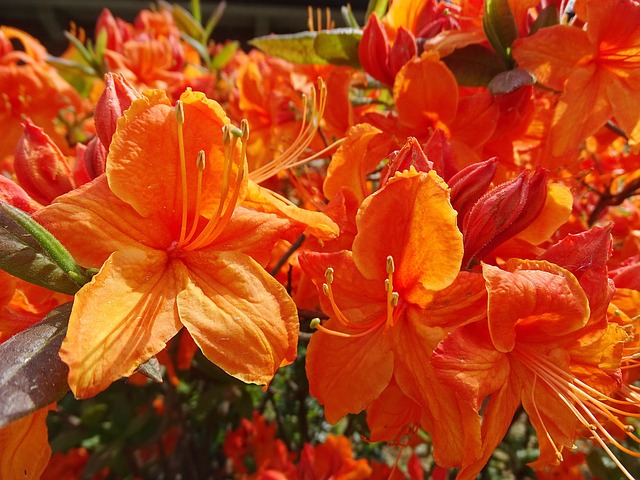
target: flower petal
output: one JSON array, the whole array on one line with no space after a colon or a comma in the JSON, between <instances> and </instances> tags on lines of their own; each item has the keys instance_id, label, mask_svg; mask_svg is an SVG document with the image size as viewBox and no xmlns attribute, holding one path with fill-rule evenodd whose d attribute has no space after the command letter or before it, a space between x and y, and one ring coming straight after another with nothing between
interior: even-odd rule
<instances>
[{"instance_id":1,"label":"flower petal","mask_svg":"<svg viewBox=\"0 0 640 480\"><path fill-rule=\"evenodd\" d=\"M36 212L33 217L53 234L71 253L80 264L89 267L99 268L114 251L125 248L142 248L146 246L153 248L166 248L171 244L172 236L164 223L155 217L143 218L132 208L117 197L109 190L106 177L102 176L92 182L56 199L54 203Z\"/></svg>"},{"instance_id":2,"label":"flower petal","mask_svg":"<svg viewBox=\"0 0 640 480\"><path fill-rule=\"evenodd\" d=\"M239 252L200 251L181 257L189 271L189 281L185 290L178 295L178 308L182 322L207 358L231 375L247 383L268 384L278 368L291 363L296 357L299 322L295 305L283 287L250 257Z\"/></svg>"},{"instance_id":3,"label":"flower petal","mask_svg":"<svg viewBox=\"0 0 640 480\"><path fill-rule=\"evenodd\" d=\"M186 271L179 261L168 261L164 252L147 249L126 249L115 252L106 262L98 274L77 293L70 319L67 335L61 347L60 356L70 369L69 384L76 397L83 398L92 396L105 389L114 381L122 377L131 375L137 367L164 348L167 341L175 335L181 327L175 305L176 293L183 288L186 281Z\"/></svg>"},{"instance_id":4,"label":"flower petal","mask_svg":"<svg viewBox=\"0 0 640 480\"><path fill-rule=\"evenodd\" d=\"M458 229L456 221L457 214L449 202L449 188L433 170L427 173L406 172L393 178L380 190L366 199L363 203L357 217L358 232L353 245L353 257L358 268L366 278L375 279L387 278L386 259L391 254L395 262L394 287L397 281L400 288L406 289L407 300L424 305L424 291L437 291L445 288L453 282L459 272L463 252L462 235Z\"/></svg>"}]
</instances>

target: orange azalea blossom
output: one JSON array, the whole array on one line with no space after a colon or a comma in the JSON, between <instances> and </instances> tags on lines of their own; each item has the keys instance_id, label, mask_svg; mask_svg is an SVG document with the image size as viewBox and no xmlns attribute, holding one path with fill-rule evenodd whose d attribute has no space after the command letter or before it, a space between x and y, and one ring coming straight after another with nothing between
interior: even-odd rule
<instances>
[{"instance_id":1,"label":"orange azalea blossom","mask_svg":"<svg viewBox=\"0 0 640 480\"><path fill-rule=\"evenodd\" d=\"M72 87L59 75L55 69L46 63L47 50L34 38L24 32L10 27L0 26L0 125L3 133L0 139L0 161L6 156L13 154L16 144L22 133L23 116L28 116L37 125L43 128L63 150L67 149L65 138L57 130L55 121L62 109L73 108L78 115L89 110L88 105ZM21 50L13 47L12 42L21 46Z\"/></svg>"},{"instance_id":2,"label":"orange azalea blossom","mask_svg":"<svg viewBox=\"0 0 640 480\"><path fill-rule=\"evenodd\" d=\"M458 465L476 456L479 450L479 417L466 405L460 402L453 391L439 382L427 360L438 342L455 326L483 317L485 298L481 275L459 271L462 258L462 237L456 225L456 213L450 205L448 187L434 171L417 173L414 169L396 175L379 191L365 199L357 214L357 232L352 250L333 253L303 253L300 257L301 266L321 291L322 309L331 317L322 325L315 325L320 330L312 336L307 353L307 371L311 392L324 406L326 419L333 424L348 413L356 413L369 408L393 384L398 385L384 395L389 401L418 406L419 413L408 416L394 404L374 415L385 423L376 426L377 439L398 441L420 425L432 435L436 462L448 466ZM392 412L397 412L405 420L393 418Z\"/></svg>"},{"instance_id":3,"label":"orange azalea blossom","mask_svg":"<svg viewBox=\"0 0 640 480\"><path fill-rule=\"evenodd\" d=\"M550 139L552 154L557 156L577 147L588 136L594 133L613 116L628 136L631 146L640 143L640 38L640 4L634 0L587 0L582 2L577 2L576 11L585 15L586 29L560 25L541 29L534 35L516 41L513 46L513 55L520 67L534 73L540 83L563 93L559 98L551 126Z\"/></svg>"},{"instance_id":4,"label":"orange azalea blossom","mask_svg":"<svg viewBox=\"0 0 640 480\"><path fill-rule=\"evenodd\" d=\"M278 367L291 363L296 358L298 322L295 306L283 287L253 258L266 263L271 247L285 234L298 235L303 228L282 218L237 206L247 192L246 145L248 126L234 130L220 106L200 93L186 91L174 109L163 91L147 91L141 99L135 100L119 122L109 150L106 174L59 199L35 215L72 253L81 265L102 267L94 279L77 293L61 357L70 367L69 384L76 397L93 396L119 377L131 375L137 366L159 352L184 325L205 355L232 376L249 383L268 384Z\"/></svg>"},{"instance_id":5,"label":"orange azalea blossom","mask_svg":"<svg viewBox=\"0 0 640 480\"><path fill-rule=\"evenodd\" d=\"M522 404L538 434L540 457L531 464L535 469L558 464L563 458L563 449L574 450L574 439L585 430L602 447L628 478L632 478L608 447L608 441L632 456L640 456L622 445L604 425L610 424L636 442L640 440L619 417L639 417L634 403L611 398L620 387L620 366L623 343L627 335L619 325L607 322L606 311L612 291L606 275L606 264L611 248L609 229L595 228L583 234L568 237L550 249L538 260L510 259L503 269L484 264L483 271L488 292L488 321L478 322L453 331L437 348L431 362L441 380L456 389L461 396L479 410L488 394L483 417L483 455L477 462L463 466L458 479L473 479L482 468L508 429L514 412Z\"/></svg>"}]
</instances>

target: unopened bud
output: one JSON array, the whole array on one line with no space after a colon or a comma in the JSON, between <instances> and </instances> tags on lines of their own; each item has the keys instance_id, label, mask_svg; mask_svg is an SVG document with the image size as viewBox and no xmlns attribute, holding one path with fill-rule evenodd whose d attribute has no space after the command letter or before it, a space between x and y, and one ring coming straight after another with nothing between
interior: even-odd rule
<instances>
[{"instance_id":1,"label":"unopened bud","mask_svg":"<svg viewBox=\"0 0 640 480\"><path fill-rule=\"evenodd\" d=\"M130 106L133 101L142 97L134 87L130 85L122 75L111 73L105 74L105 88L96 104L94 119L97 135L107 150L110 145L112 137L116 130L118 120Z\"/></svg>"},{"instance_id":2,"label":"unopened bud","mask_svg":"<svg viewBox=\"0 0 640 480\"><path fill-rule=\"evenodd\" d=\"M427 172L433 169L433 164L427 157L416 138L410 136L403 147L394 154L389 164L388 170L381 182L383 186L390 178L394 176L396 172L408 171L412 165L418 172Z\"/></svg>"},{"instance_id":3,"label":"unopened bud","mask_svg":"<svg viewBox=\"0 0 640 480\"><path fill-rule=\"evenodd\" d=\"M14 170L19 184L34 200L46 206L58 196L68 192L74 188L71 171L66 159L59 148L43 130L35 125L27 118L24 124L24 131L17 145L14 158Z\"/></svg>"},{"instance_id":4,"label":"unopened bud","mask_svg":"<svg viewBox=\"0 0 640 480\"><path fill-rule=\"evenodd\" d=\"M361 64L366 73L375 79L387 85L393 85L394 77L389 68L389 61L390 51L389 40L385 31L382 25L375 14L371 14L363 31L362 37L359 44L358 53Z\"/></svg>"},{"instance_id":5,"label":"unopened bud","mask_svg":"<svg viewBox=\"0 0 640 480\"><path fill-rule=\"evenodd\" d=\"M479 199L469 212L463 224L465 254L462 265L467 268L494 250L497 246L525 229L539 214L545 202L547 187L546 182L547 174L545 170L538 168L534 172L524 171L514 179L497 186Z\"/></svg>"},{"instance_id":6,"label":"unopened bud","mask_svg":"<svg viewBox=\"0 0 640 480\"><path fill-rule=\"evenodd\" d=\"M475 163L464 168L452 177L448 182L451 189L451 193L450 200L453 207L458 213L458 226L462 228L463 222L473 205L485 194L495 175L498 164L498 158L494 157L483 162Z\"/></svg>"}]
</instances>

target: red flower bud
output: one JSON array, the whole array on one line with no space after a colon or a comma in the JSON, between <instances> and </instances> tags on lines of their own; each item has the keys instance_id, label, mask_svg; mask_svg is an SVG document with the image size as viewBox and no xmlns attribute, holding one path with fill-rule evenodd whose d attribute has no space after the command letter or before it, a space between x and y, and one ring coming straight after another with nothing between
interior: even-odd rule
<instances>
[{"instance_id":1,"label":"red flower bud","mask_svg":"<svg viewBox=\"0 0 640 480\"><path fill-rule=\"evenodd\" d=\"M125 41L129 40L131 36L127 24L119 19L115 18L109 10L105 8L102 11L97 20L95 30L96 38L100 35L102 31L106 32L107 37L106 42L106 47L107 49L120 52Z\"/></svg>"},{"instance_id":2,"label":"red flower bud","mask_svg":"<svg viewBox=\"0 0 640 480\"><path fill-rule=\"evenodd\" d=\"M407 170L412 166L418 171L427 172L433 169L433 164L427 157L415 137L409 137L406 144L400 150L393 153L391 157L386 175L381 179L381 185L384 185L390 178L394 176L396 172L401 172Z\"/></svg>"},{"instance_id":3,"label":"red flower bud","mask_svg":"<svg viewBox=\"0 0 640 480\"><path fill-rule=\"evenodd\" d=\"M23 189L7 177L0 175L0 200L5 202L28 213L33 213L38 208L37 204L33 201Z\"/></svg>"},{"instance_id":4,"label":"red flower bud","mask_svg":"<svg viewBox=\"0 0 640 480\"><path fill-rule=\"evenodd\" d=\"M485 194L495 175L498 163L497 156L488 160L470 165L462 169L447 182L451 188L451 195L450 200L453 207L458 213L458 226L461 227L469 211L481 196Z\"/></svg>"},{"instance_id":5,"label":"red flower bud","mask_svg":"<svg viewBox=\"0 0 640 480\"><path fill-rule=\"evenodd\" d=\"M106 168L106 160L108 152L98 137L94 137L87 145L84 156L84 165L89 178L94 179L104 173Z\"/></svg>"},{"instance_id":6,"label":"red flower bud","mask_svg":"<svg viewBox=\"0 0 640 480\"><path fill-rule=\"evenodd\" d=\"M74 185L71 175L71 171L64 156L58 147L42 129L34 125L30 120L26 119L24 125L24 131L17 145L14 158L14 170L19 184L34 200L46 206L55 198L73 189Z\"/></svg>"},{"instance_id":7,"label":"red flower bud","mask_svg":"<svg viewBox=\"0 0 640 480\"><path fill-rule=\"evenodd\" d=\"M388 61L390 74L394 78L400 69L417 55L417 49L416 40L413 34L402 26L398 30L396 38L390 52Z\"/></svg>"},{"instance_id":8,"label":"red flower bud","mask_svg":"<svg viewBox=\"0 0 640 480\"><path fill-rule=\"evenodd\" d=\"M469 212L463 223L463 229L465 253L463 260L463 267L468 268L491 252L500 244L519 233L532 223L539 214L545 204L547 187L546 182L547 174L545 170L538 168L533 172L524 171L514 179L497 186L479 199Z\"/></svg>"},{"instance_id":9,"label":"red flower bud","mask_svg":"<svg viewBox=\"0 0 640 480\"><path fill-rule=\"evenodd\" d=\"M448 183L451 177L456 174L457 170L454 164L454 158L452 148L443 131L437 128L423 146L424 152L431 161L436 172Z\"/></svg>"},{"instance_id":10,"label":"red flower bud","mask_svg":"<svg viewBox=\"0 0 640 480\"><path fill-rule=\"evenodd\" d=\"M135 88L129 84L122 75L107 73L105 76L105 88L96 105L94 119L97 134L104 146L108 149L112 137L115 132L118 120L135 99L141 98L141 96Z\"/></svg>"},{"instance_id":11,"label":"red flower bud","mask_svg":"<svg viewBox=\"0 0 640 480\"><path fill-rule=\"evenodd\" d=\"M375 14L371 14L363 31L359 46L359 56L360 62L366 72L375 79L387 85L393 85L394 77L388 69L390 49L388 37L382 25Z\"/></svg>"}]
</instances>

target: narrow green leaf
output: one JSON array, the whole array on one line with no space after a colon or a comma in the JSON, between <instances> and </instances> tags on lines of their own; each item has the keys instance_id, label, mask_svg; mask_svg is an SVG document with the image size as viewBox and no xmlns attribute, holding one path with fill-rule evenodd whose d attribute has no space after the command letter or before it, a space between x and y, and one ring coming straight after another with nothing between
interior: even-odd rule
<instances>
[{"instance_id":1,"label":"narrow green leaf","mask_svg":"<svg viewBox=\"0 0 640 480\"><path fill-rule=\"evenodd\" d=\"M204 28L204 38L206 42L213 32L215 28L221 19L223 15L226 8L226 1L221 1L216 7L212 13Z\"/></svg>"},{"instance_id":2,"label":"narrow green leaf","mask_svg":"<svg viewBox=\"0 0 640 480\"><path fill-rule=\"evenodd\" d=\"M91 51L85 47L80 40L69 32L65 30L64 35L69 41L77 50L85 61L88 64L95 68L95 60L93 55Z\"/></svg>"},{"instance_id":3,"label":"narrow green leaf","mask_svg":"<svg viewBox=\"0 0 640 480\"><path fill-rule=\"evenodd\" d=\"M559 13L557 8L555 4L551 3L541 10L537 18L533 24L530 30L529 34L532 35L542 28L553 26L559 24Z\"/></svg>"},{"instance_id":4,"label":"narrow green leaf","mask_svg":"<svg viewBox=\"0 0 640 480\"><path fill-rule=\"evenodd\" d=\"M453 53L442 59L443 61L452 72L456 78L457 83L461 86L487 86L496 75L505 70L505 65L502 59L494 52L488 48L478 44L456 49Z\"/></svg>"},{"instance_id":5,"label":"narrow green leaf","mask_svg":"<svg viewBox=\"0 0 640 480\"><path fill-rule=\"evenodd\" d=\"M181 32L181 38L193 48L199 55L203 60L205 64L209 64L211 61L210 55L207 47L200 42L196 39L190 36L186 32Z\"/></svg>"},{"instance_id":6,"label":"narrow green leaf","mask_svg":"<svg viewBox=\"0 0 640 480\"><path fill-rule=\"evenodd\" d=\"M309 32L307 31L294 34L273 35L258 37L250 41L249 44L269 54L295 63L324 65L330 63L326 60L317 54L313 44L319 32Z\"/></svg>"},{"instance_id":7,"label":"narrow green leaf","mask_svg":"<svg viewBox=\"0 0 640 480\"><path fill-rule=\"evenodd\" d=\"M59 400L69 389L67 381L68 367L63 363L58 354L61 344L65 337L72 304L67 303L51 311L44 319L0 344L0 428L11 422Z\"/></svg>"},{"instance_id":8,"label":"narrow green leaf","mask_svg":"<svg viewBox=\"0 0 640 480\"><path fill-rule=\"evenodd\" d=\"M372 13L375 13L378 18L382 18L383 15L386 14L389 4L389 0L369 0L366 12L365 21L367 20Z\"/></svg>"},{"instance_id":9,"label":"narrow green leaf","mask_svg":"<svg viewBox=\"0 0 640 480\"><path fill-rule=\"evenodd\" d=\"M75 268L70 269L62 267L49 253L46 248L31 231L23 225L30 224L31 230L42 230L53 239L53 237L25 213L3 202L0 202L0 268L14 276L57 292L73 295L80 289L79 285L69 277L68 272L80 268L74 263ZM68 261L62 263L68 267Z\"/></svg>"},{"instance_id":10,"label":"narrow green leaf","mask_svg":"<svg viewBox=\"0 0 640 480\"><path fill-rule=\"evenodd\" d=\"M201 24L202 19L201 15L200 0L191 0L191 9L193 18L199 23L197 24Z\"/></svg>"},{"instance_id":11,"label":"narrow green leaf","mask_svg":"<svg viewBox=\"0 0 640 480\"><path fill-rule=\"evenodd\" d=\"M184 8L177 4L173 4L171 10L173 18L180 32L184 33L200 42L204 42L204 30L197 19L193 16Z\"/></svg>"},{"instance_id":12,"label":"narrow green leaf","mask_svg":"<svg viewBox=\"0 0 640 480\"><path fill-rule=\"evenodd\" d=\"M343 17L345 24L352 28L359 29L361 28L357 20L354 15L350 3L345 6L341 6L341 13Z\"/></svg>"},{"instance_id":13,"label":"narrow green leaf","mask_svg":"<svg viewBox=\"0 0 640 480\"><path fill-rule=\"evenodd\" d=\"M314 41L314 48L317 54L328 62L335 65L347 65L356 67L360 66L358 51L358 45L362 36L362 30L351 28L342 28L338 29L319 31Z\"/></svg>"},{"instance_id":14,"label":"narrow green leaf","mask_svg":"<svg viewBox=\"0 0 640 480\"><path fill-rule=\"evenodd\" d=\"M236 41L226 43L218 53L213 58L210 63L210 70L219 70L225 67L233 57L233 56L240 46L240 43Z\"/></svg>"},{"instance_id":15,"label":"narrow green leaf","mask_svg":"<svg viewBox=\"0 0 640 480\"><path fill-rule=\"evenodd\" d=\"M514 65L510 50L513 42L518 36L516 24L511 9L507 0L485 0L485 12L483 18L483 25L487 38L497 53L503 57L507 63L508 68Z\"/></svg>"}]
</instances>

